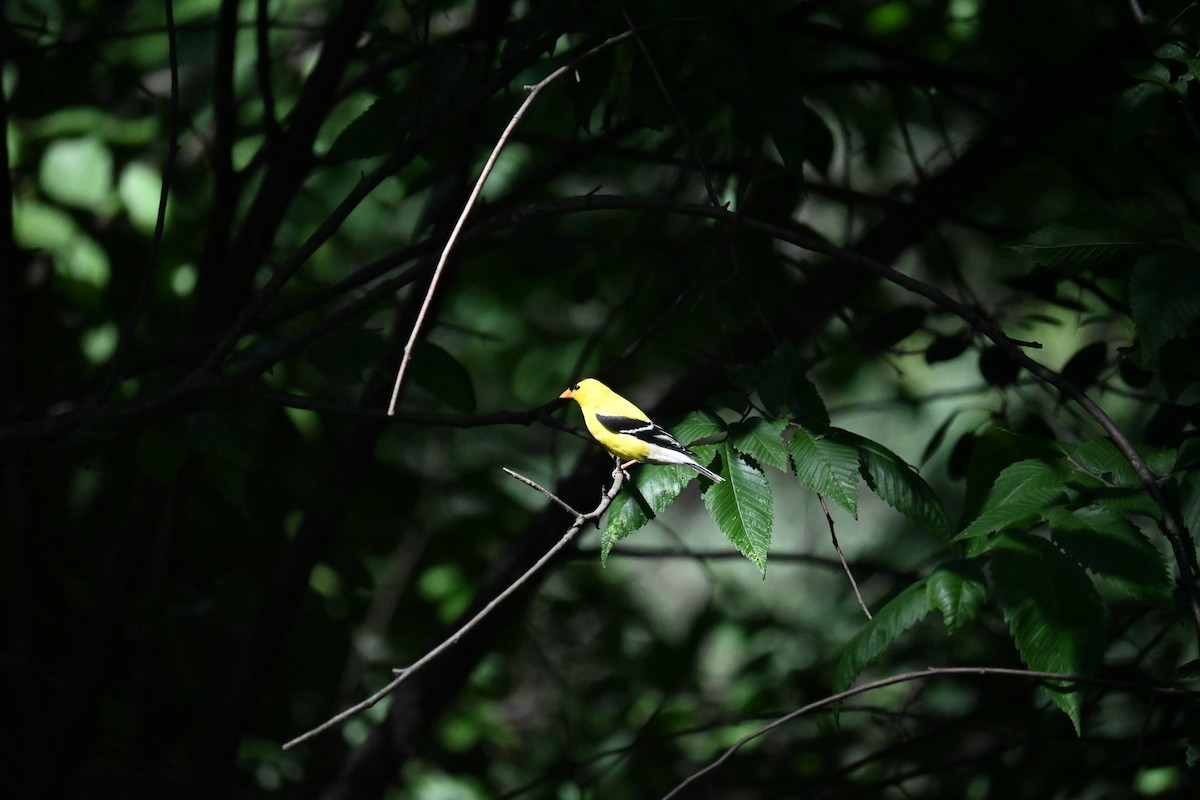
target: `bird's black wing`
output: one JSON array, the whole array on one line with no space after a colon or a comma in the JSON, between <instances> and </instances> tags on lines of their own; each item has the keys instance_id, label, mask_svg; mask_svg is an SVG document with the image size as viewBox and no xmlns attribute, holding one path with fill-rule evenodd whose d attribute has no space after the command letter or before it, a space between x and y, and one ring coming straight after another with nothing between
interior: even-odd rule
<instances>
[{"instance_id":1,"label":"bird's black wing","mask_svg":"<svg viewBox=\"0 0 1200 800\"><path fill-rule=\"evenodd\" d=\"M596 414L597 421L610 431L633 436L650 444L694 456L686 447L681 444L667 431L655 423L624 416Z\"/></svg>"}]
</instances>

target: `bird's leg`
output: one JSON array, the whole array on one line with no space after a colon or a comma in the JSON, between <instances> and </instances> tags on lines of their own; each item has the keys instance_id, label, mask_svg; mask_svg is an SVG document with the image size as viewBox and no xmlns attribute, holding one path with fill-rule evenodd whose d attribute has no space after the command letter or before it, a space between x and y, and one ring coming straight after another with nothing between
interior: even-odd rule
<instances>
[{"instance_id":1,"label":"bird's leg","mask_svg":"<svg viewBox=\"0 0 1200 800\"><path fill-rule=\"evenodd\" d=\"M621 463L620 457L614 455L614 460L624 475L626 480L631 480L631 476L628 470L630 466L639 462L633 460L623 463Z\"/></svg>"}]
</instances>

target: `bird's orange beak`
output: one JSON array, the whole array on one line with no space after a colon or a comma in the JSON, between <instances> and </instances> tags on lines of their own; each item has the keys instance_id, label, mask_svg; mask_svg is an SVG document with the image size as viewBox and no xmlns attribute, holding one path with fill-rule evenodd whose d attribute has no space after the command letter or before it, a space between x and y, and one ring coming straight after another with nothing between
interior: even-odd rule
<instances>
[{"instance_id":1,"label":"bird's orange beak","mask_svg":"<svg viewBox=\"0 0 1200 800\"><path fill-rule=\"evenodd\" d=\"M574 397L572 390L569 388L565 390L559 395L560 399L570 399Z\"/></svg>"}]
</instances>

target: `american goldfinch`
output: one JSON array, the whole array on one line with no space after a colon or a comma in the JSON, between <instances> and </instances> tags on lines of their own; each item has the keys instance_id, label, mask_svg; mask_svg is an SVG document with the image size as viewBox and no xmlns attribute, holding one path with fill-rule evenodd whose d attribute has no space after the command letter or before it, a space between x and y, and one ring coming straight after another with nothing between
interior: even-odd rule
<instances>
[{"instance_id":1,"label":"american goldfinch","mask_svg":"<svg viewBox=\"0 0 1200 800\"><path fill-rule=\"evenodd\" d=\"M650 420L644 412L597 380L588 377L562 392L560 398L574 399L582 410L587 428L594 438L611 453L626 462L621 466L626 467L635 462L672 465L679 464L688 466L715 482L722 482L723 478L700 464L693 453L681 444L668 432Z\"/></svg>"}]
</instances>

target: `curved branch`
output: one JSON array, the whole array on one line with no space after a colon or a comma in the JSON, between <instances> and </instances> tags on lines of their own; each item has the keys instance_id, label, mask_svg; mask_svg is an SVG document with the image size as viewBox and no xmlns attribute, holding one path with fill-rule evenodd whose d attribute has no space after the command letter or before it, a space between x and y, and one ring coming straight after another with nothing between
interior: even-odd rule
<instances>
[{"instance_id":1,"label":"curved branch","mask_svg":"<svg viewBox=\"0 0 1200 800\"><path fill-rule=\"evenodd\" d=\"M871 682L831 695L792 711L738 740L717 759L702 769L689 776L668 793L662 800L678 796L685 788L717 768L750 742L806 714L832 706L846 699L897 684L945 676L972 675L1045 681L1057 681L1114 688L1130 691L1195 699L1200 697L1200 691L1065 674L1006 668L974 667L945 667L905 673Z\"/></svg>"}]
</instances>

